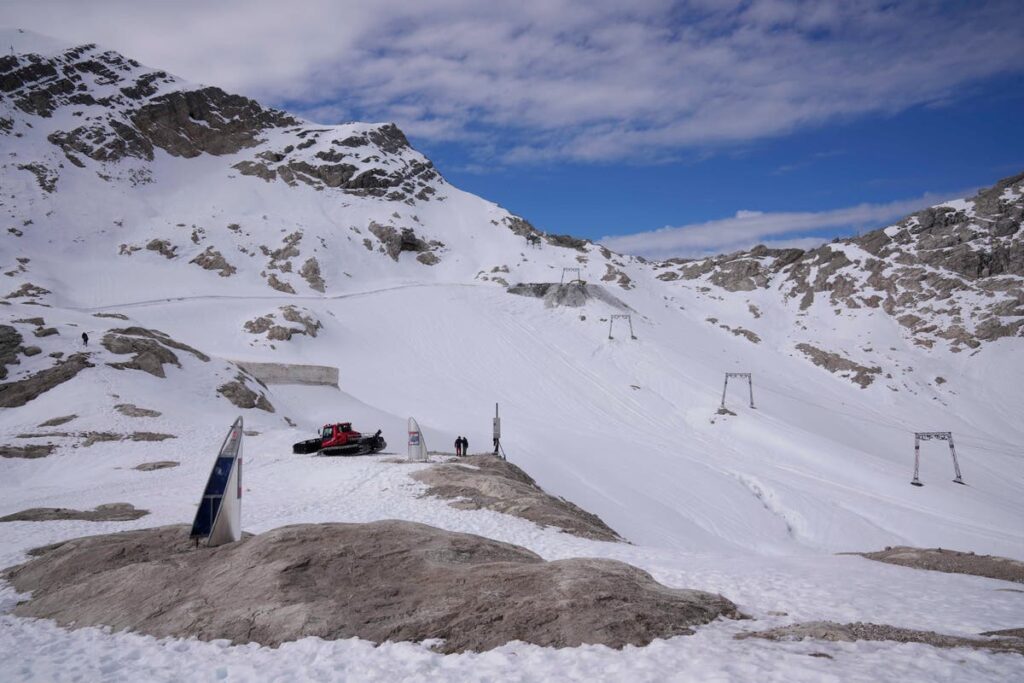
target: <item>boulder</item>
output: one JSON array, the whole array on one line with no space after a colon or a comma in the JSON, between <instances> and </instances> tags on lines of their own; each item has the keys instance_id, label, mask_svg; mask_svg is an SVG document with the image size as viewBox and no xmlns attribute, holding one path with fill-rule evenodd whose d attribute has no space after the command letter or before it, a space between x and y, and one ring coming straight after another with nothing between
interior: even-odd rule
<instances>
[{"instance_id":1,"label":"boulder","mask_svg":"<svg viewBox=\"0 0 1024 683\"><path fill-rule=\"evenodd\" d=\"M76 539L34 550L34 558L1 574L19 592L30 593L32 598L13 607L17 616L53 619L68 627L103 626L157 636L275 645L310 636L333 639L357 637L377 642L440 640L435 648L446 653L489 650L515 640L554 648L598 643L615 648L646 645L654 639L693 634L693 628L721 617L742 618L734 603L714 593L666 587L638 568L609 559L570 559L547 562L526 549L473 535L451 532L416 523L391 520L360 524L329 523L286 526L219 547L194 547L185 524Z\"/></svg>"},{"instance_id":2,"label":"boulder","mask_svg":"<svg viewBox=\"0 0 1024 683\"><path fill-rule=\"evenodd\" d=\"M426 495L450 499L453 507L464 509L488 509L526 519L542 526L550 526L583 538L612 542L623 541L621 537L598 517L563 499L552 496L539 487L523 470L508 461L489 454L478 454L417 471L410 476L427 485Z\"/></svg>"}]
</instances>

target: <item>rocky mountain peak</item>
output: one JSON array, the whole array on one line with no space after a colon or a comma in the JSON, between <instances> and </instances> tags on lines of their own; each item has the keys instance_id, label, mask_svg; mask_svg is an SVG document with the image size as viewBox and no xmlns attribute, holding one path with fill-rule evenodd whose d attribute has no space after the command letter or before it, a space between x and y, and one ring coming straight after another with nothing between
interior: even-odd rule
<instances>
[{"instance_id":1,"label":"rocky mountain peak","mask_svg":"<svg viewBox=\"0 0 1024 683\"><path fill-rule=\"evenodd\" d=\"M656 265L659 280L700 280L730 292L776 289L804 311L819 301L833 308L837 315L847 309L880 308L893 317L919 346L930 348L941 340L954 351L978 347L982 342L1024 335L1024 234L1021 229L1024 212L1024 173L1004 179L969 199L952 201L924 209L891 226L855 238L841 239L808 251L796 249L773 250L762 245L749 250L704 259L667 261Z\"/></svg>"}]
</instances>

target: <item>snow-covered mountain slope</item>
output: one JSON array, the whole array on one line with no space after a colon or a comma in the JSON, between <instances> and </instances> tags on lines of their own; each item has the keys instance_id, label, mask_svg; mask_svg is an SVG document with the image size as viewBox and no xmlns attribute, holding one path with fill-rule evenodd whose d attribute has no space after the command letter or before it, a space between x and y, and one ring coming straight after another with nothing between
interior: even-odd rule
<instances>
[{"instance_id":1,"label":"snow-covered mountain slope","mask_svg":"<svg viewBox=\"0 0 1024 683\"><path fill-rule=\"evenodd\" d=\"M318 363L340 367L344 391L390 414L412 414L452 435L476 425L473 443L485 446L488 406L499 401L506 408L509 448L545 485L598 511L632 539L688 547L789 551L796 547L835 550L894 542L986 544L978 549L1012 552L1021 548L1016 410L1020 377L1019 338L997 334L976 354L953 355L945 344L929 349L898 314L929 307L939 336L971 312L937 311L935 286L950 281L935 255L943 249L987 265L945 298L960 304L983 290L1004 315L998 329L1017 333L1022 319L1008 302L1020 296L1020 177L950 211L933 209L878 233L797 255L751 253L679 266L684 278L671 281L676 269L619 256L588 242L550 236L532 247L533 227L495 205L455 189L390 125L316 126L213 88L194 86L95 46L3 57L3 201L10 225L1 239L11 321L43 315L46 326L76 326L97 338L136 322L223 359ZM907 488L913 430L940 430L958 435L970 488ZM579 308L506 293L505 284L570 280L569 267L615 296L586 299ZM724 371L753 371L758 410L729 401L737 416L715 414ZM624 336L624 319L608 340L609 315L631 312L637 340ZM47 352L15 367L12 380L53 362ZM990 247L1007 258L979 256L984 226L995 225ZM945 465L946 453L926 452L925 476ZM984 541L974 532L986 523L1005 530ZM99 311L120 312L132 320L89 317ZM833 302L813 302L815 291L829 292ZM20 322L21 336L30 338L33 326Z\"/></svg>"},{"instance_id":2,"label":"snow-covered mountain slope","mask_svg":"<svg viewBox=\"0 0 1024 683\"><path fill-rule=\"evenodd\" d=\"M970 579L972 607L952 612L926 597L900 621L886 601L919 585L913 570L867 569L861 559L831 557L830 553L900 544L947 547L1024 558L1024 430L1021 426L1021 177L1008 179L988 193L919 214L888 229L807 252L751 252L695 262L648 263L579 239L541 234L522 218L454 187L390 124L317 125L213 88L195 86L92 45L67 49L26 34L3 34L18 54L0 58L0 402L0 449L54 446L47 457L0 459L0 515L35 506L87 507L124 500L153 513L133 523L5 523L0 558L9 565L35 545L87 533L189 520L222 432L240 412L247 423L246 530L296 522L403 517L525 544L548 558L573 553L611 555L647 567L666 583L720 591L754 613L789 609L802 618L888 619L914 628L1009 628L1016 608L982 579ZM501 405L504 451L547 489L597 514L635 546L583 543L492 513L454 512L439 502L414 499L417 488L386 468L290 455L290 445L329 421L351 420L358 429L382 428L393 452L404 451L406 417L417 417L433 449L448 450L457 435L468 435L471 451L489 450L494 402ZM260 386L233 361L320 364L339 368L339 387ZM952 431L966 486L956 485L946 445L929 441L922 445L922 488L911 487L914 431ZM724 372L751 372L756 409L735 379L720 413ZM141 474L132 467L155 459L180 461L180 467ZM514 286L573 280L576 268L589 286ZM779 593L806 573L802 599ZM849 608L841 617L820 604L831 596ZM962 579L943 576L934 586L951 587ZM995 666L977 678L999 679Z\"/></svg>"}]
</instances>

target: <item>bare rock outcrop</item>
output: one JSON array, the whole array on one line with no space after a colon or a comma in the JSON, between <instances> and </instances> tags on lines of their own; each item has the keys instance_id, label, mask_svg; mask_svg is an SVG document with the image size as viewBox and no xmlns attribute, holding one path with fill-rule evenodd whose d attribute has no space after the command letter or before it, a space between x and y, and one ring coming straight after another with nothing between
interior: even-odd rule
<instances>
[{"instance_id":1,"label":"bare rock outcrop","mask_svg":"<svg viewBox=\"0 0 1024 683\"><path fill-rule=\"evenodd\" d=\"M461 509L487 509L523 518L543 526L550 526L580 537L603 541L616 542L624 540L595 515L586 511L570 502L547 493L519 467L493 455L482 454L464 457L453 462L440 464L412 473L411 477L429 486L426 495L453 500L452 506Z\"/></svg>"},{"instance_id":2,"label":"bare rock outcrop","mask_svg":"<svg viewBox=\"0 0 1024 683\"><path fill-rule=\"evenodd\" d=\"M814 364L831 372L847 378L862 388L868 387L881 372L881 368L877 366L868 367L854 362L839 354L821 349L806 343L798 343L795 348L807 356Z\"/></svg>"},{"instance_id":3,"label":"bare rock outcrop","mask_svg":"<svg viewBox=\"0 0 1024 683\"><path fill-rule=\"evenodd\" d=\"M309 257L303 264L299 272L300 276L306 281L310 288L322 293L325 292L325 283L322 276L319 263L315 257Z\"/></svg>"},{"instance_id":4,"label":"bare rock outcrop","mask_svg":"<svg viewBox=\"0 0 1024 683\"><path fill-rule=\"evenodd\" d=\"M162 413L158 411L139 407L133 404L127 403L114 405L115 410L126 416L140 418L155 417L159 417Z\"/></svg>"},{"instance_id":5,"label":"bare rock outcrop","mask_svg":"<svg viewBox=\"0 0 1024 683\"><path fill-rule=\"evenodd\" d=\"M999 638L969 638L879 624L857 622L848 624L826 621L813 621L761 631L741 633L734 637L738 639L757 638L778 641L804 640L808 638L833 642L890 641L904 643L920 643L943 648L964 647L1024 655L1024 638L1015 637Z\"/></svg>"},{"instance_id":6,"label":"bare rock outcrop","mask_svg":"<svg viewBox=\"0 0 1024 683\"><path fill-rule=\"evenodd\" d=\"M1024 583L1024 562L997 556L983 555L940 548L918 548L903 546L894 546L881 551L858 553L847 553L882 562L920 569L950 573L967 574L1020 583Z\"/></svg>"},{"instance_id":7,"label":"bare rock outcrop","mask_svg":"<svg viewBox=\"0 0 1024 683\"><path fill-rule=\"evenodd\" d=\"M38 372L26 378L12 382L0 384L0 407L9 408L22 406L49 390L74 378L80 372L86 368L95 366L89 360L89 353L76 353L63 360L59 360L54 366Z\"/></svg>"},{"instance_id":8,"label":"bare rock outcrop","mask_svg":"<svg viewBox=\"0 0 1024 683\"><path fill-rule=\"evenodd\" d=\"M234 274L237 269L233 266L224 258L223 254L211 246L191 260L190 263L195 264L206 270L217 271L221 277L228 277Z\"/></svg>"},{"instance_id":9,"label":"bare rock outcrop","mask_svg":"<svg viewBox=\"0 0 1024 683\"><path fill-rule=\"evenodd\" d=\"M274 313L269 313L245 322L243 328L251 334L266 334L267 339L274 341L289 341L294 334L306 335L316 337L323 324L307 309L288 305L279 308L279 312L285 321L299 325L299 327L288 326L277 324Z\"/></svg>"},{"instance_id":10,"label":"bare rock outcrop","mask_svg":"<svg viewBox=\"0 0 1024 683\"><path fill-rule=\"evenodd\" d=\"M234 405L240 408L247 409L255 408L269 412L274 413L275 409L262 391L256 391L248 387L245 375L238 373L235 379L218 387L217 392L225 397Z\"/></svg>"},{"instance_id":11,"label":"bare rock outcrop","mask_svg":"<svg viewBox=\"0 0 1024 683\"><path fill-rule=\"evenodd\" d=\"M442 639L437 649L446 653L489 650L514 640L555 648L599 643L615 648L646 645L654 639L693 634L693 628L721 617L742 618L734 603L717 594L662 586L644 571L614 560L572 559L547 562L526 549L477 536L447 531L415 523L391 520L360 524L304 524L283 527L214 548L192 546L185 524L75 539L31 551L34 558L1 574L16 590L33 596L13 609L16 616L49 618L69 627L105 626L163 637L191 637L274 646L311 635L330 640L357 637L376 642ZM246 581L235 579L244 570Z\"/></svg>"},{"instance_id":12,"label":"bare rock outcrop","mask_svg":"<svg viewBox=\"0 0 1024 683\"><path fill-rule=\"evenodd\" d=\"M37 426L41 428L59 426L72 421L78 417L76 414L71 414L64 416L60 416L46 420Z\"/></svg>"},{"instance_id":13,"label":"bare rock outcrop","mask_svg":"<svg viewBox=\"0 0 1024 683\"><path fill-rule=\"evenodd\" d=\"M32 508L1 517L0 522L29 521L82 520L87 521L130 521L149 514L148 510L138 509L128 503L112 503L99 505L92 510L79 510L64 508Z\"/></svg>"},{"instance_id":14,"label":"bare rock outcrop","mask_svg":"<svg viewBox=\"0 0 1024 683\"><path fill-rule=\"evenodd\" d=\"M879 308L901 324L914 343L929 349L943 339L954 352L1004 338L1024 336L1024 172L1002 180L965 201L922 210L890 226L853 238L843 239L806 251L798 249L775 250L764 246L720 256L698 259L673 259L657 264L658 278L665 281L697 279L732 292L774 288L786 299L798 300L801 311L824 301L839 315L844 309Z\"/></svg>"},{"instance_id":15,"label":"bare rock outcrop","mask_svg":"<svg viewBox=\"0 0 1024 683\"><path fill-rule=\"evenodd\" d=\"M368 230L380 240L383 249L393 260L398 261L400 253L405 251L417 253L419 262L429 265L433 265L440 260L433 252L443 245L435 241L428 242L417 235L412 228L397 228L380 224L371 220ZM433 258L421 258L430 253Z\"/></svg>"},{"instance_id":16,"label":"bare rock outcrop","mask_svg":"<svg viewBox=\"0 0 1024 683\"><path fill-rule=\"evenodd\" d=\"M45 457L53 453L56 448L55 444L31 444L23 446L19 446L0 444L0 457L5 458L35 459Z\"/></svg>"},{"instance_id":17,"label":"bare rock outcrop","mask_svg":"<svg viewBox=\"0 0 1024 683\"><path fill-rule=\"evenodd\" d=\"M8 374L7 365L12 365L21 363L18 357L23 341L23 338L16 328L10 325L0 325L0 379L5 379Z\"/></svg>"},{"instance_id":18,"label":"bare rock outcrop","mask_svg":"<svg viewBox=\"0 0 1024 683\"><path fill-rule=\"evenodd\" d=\"M161 331L138 327L120 328L112 329L105 334L101 343L107 350L116 355L133 354L130 360L107 364L118 369L133 369L140 370L161 378L167 377L162 366L169 363L181 368L178 357L171 349L188 352L200 360L206 362L210 360L205 354L187 345L177 341Z\"/></svg>"},{"instance_id":19,"label":"bare rock outcrop","mask_svg":"<svg viewBox=\"0 0 1024 683\"><path fill-rule=\"evenodd\" d=\"M156 471L156 470L173 468L179 466L181 462L175 461L154 461L152 462L142 463L133 468L134 469L140 471Z\"/></svg>"}]
</instances>

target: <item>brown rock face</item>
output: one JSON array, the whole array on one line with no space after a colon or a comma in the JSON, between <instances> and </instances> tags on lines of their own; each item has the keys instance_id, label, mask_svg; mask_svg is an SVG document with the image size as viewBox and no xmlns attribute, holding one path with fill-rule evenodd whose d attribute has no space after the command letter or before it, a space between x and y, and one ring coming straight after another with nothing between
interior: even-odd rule
<instances>
[{"instance_id":1,"label":"brown rock face","mask_svg":"<svg viewBox=\"0 0 1024 683\"><path fill-rule=\"evenodd\" d=\"M857 622L848 624L826 621L816 621L790 625L764 631L750 632L737 635L737 639L757 638L778 641L802 640L808 638L833 642L877 641L891 641L903 643L920 643L942 648L965 647L990 650L998 652L1009 652L1024 655L1024 639L1017 637L993 639L969 638L942 634L931 631L923 631L878 624ZM995 635L991 633L983 635Z\"/></svg>"},{"instance_id":2,"label":"brown rock face","mask_svg":"<svg viewBox=\"0 0 1024 683\"><path fill-rule=\"evenodd\" d=\"M72 379L85 368L94 366L88 359L90 354L82 353L77 353L47 369L39 372L24 379L0 385L0 408L20 407L56 386Z\"/></svg>"},{"instance_id":3,"label":"brown rock face","mask_svg":"<svg viewBox=\"0 0 1024 683\"><path fill-rule=\"evenodd\" d=\"M131 327L122 329L113 329L104 335L101 344L110 352L117 355L132 354L132 358L126 361L107 364L118 369L132 369L141 370L161 378L166 376L163 368L163 364L172 364L181 368L177 355L170 350L172 348L190 353L203 362L209 361L209 357L188 345L176 341L161 331L138 327Z\"/></svg>"},{"instance_id":4,"label":"brown rock face","mask_svg":"<svg viewBox=\"0 0 1024 683\"><path fill-rule=\"evenodd\" d=\"M272 646L311 635L327 639L358 637L376 642L442 639L441 652L485 651L517 639L542 646L569 647L598 642L615 648L646 645L654 639L694 633L692 628L720 617L742 617L731 601L712 593L664 587L640 569L611 560L575 559L546 562L525 548L399 520L364 524L309 524L284 527L217 548L192 548L185 525L82 538L33 551L36 558L3 573L18 591L32 592L32 599L15 607L15 615L56 619L57 623L79 627L99 624L153 635L251 642Z\"/></svg>"},{"instance_id":5,"label":"brown rock face","mask_svg":"<svg viewBox=\"0 0 1024 683\"><path fill-rule=\"evenodd\" d=\"M65 508L32 508L1 517L0 522L27 521L82 520L87 521L127 521L137 519L148 514L147 510L137 509L130 503L112 503L98 506L94 509L85 511Z\"/></svg>"},{"instance_id":6,"label":"brown rock face","mask_svg":"<svg viewBox=\"0 0 1024 683\"><path fill-rule=\"evenodd\" d=\"M826 351L806 343L801 343L796 345L797 350L801 351L815 364L833 373L846 377L863 388L868 387L881 372L881 368L876 366L868 367L854 362L837 353Z\"/></svg>"},{"instance_id":7,"label":"brown rock face","mask_svg":"<svg viewBox=\"0 0 1024 683\"><path fill-rule=\"evenodd\" d=\"M237 407L245 409L257 408L271 413L275 412L274 407L262 392L254 391L247 386L244 375L239 373L234 380L218 387L217 392L226 398Z\"/></svg>"},{"instance_id":8,"label":"brown rock face","mask_svg":"<svg viewBox=\"0 0 1024 683\"><path fill-rule=\"evenodd\" d=\"M1005 179L967 200L967 209L944 206L930 207L886 228L809 250L774 250L759 246L747 251L697 260L672 259L660 265L670 269L658 274L659 280L700 279L732 292L772 287L788 298L798 299L801 310L826 300L839 312L841 308L880 307L894 319L921 321L920 325L905 325L907 334L918 345L930 347L945 339L953 351L978 347L981 343L1024 334L1024 173Z\"/></svg>"},{"instance_id":9,"label":"brown rock face","mask_svg":"<svg viewBox=\"0 0 1024 683\"><path fill-rule=\"evenodd\" d=\"M1024 583L1024 562L996 556L984 555L939 548L926 549L903 546L895 546L881 551L862 553L854 553L869 559L913 568L950 573L968 574L1020 583Z\"/></svg>"},{"instance_id":10,"label":"brown rock face","mask_svg":"<svg viewBox=\"0 0 1024 683\"><path fill-rule=\"evenodd\" d=\"M259 133L270 127L296 125L297 121L283 112L264 108L254 101L241 96L228 94L218 88L210 87L199 90L174 92L155 98L131 115L132 122L147 142L175 156L194 157L204 153L216 155L230 154L259 143Z\"/></svg>"},{"instance_id":11,"label":"brown rock face","mask_svg":"<svg viewBox=\"0 0 1024 683\"><path fill-rule=\"evenodd\" d=\"M543 526L552 526L580 537L611 542L623 541L621 537L598 517L563 499L552 496L539 487L534 480L518 467L493 455L472 455L453 462L433 466L410 475L415 479L428 485L427 495L455 500L451 506L463 509L488 509L523 518Z\"/></svg>"}]
</instances>

